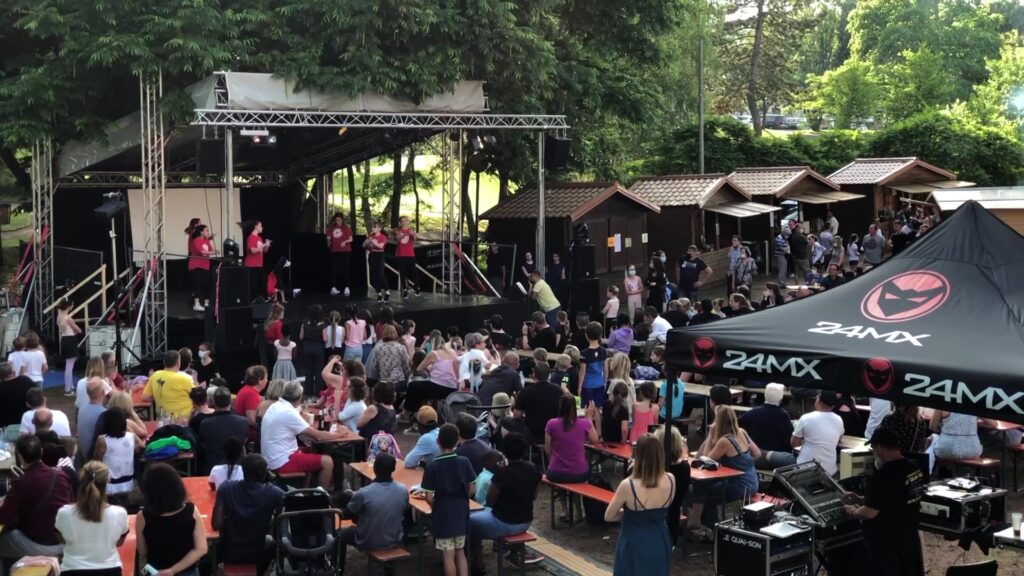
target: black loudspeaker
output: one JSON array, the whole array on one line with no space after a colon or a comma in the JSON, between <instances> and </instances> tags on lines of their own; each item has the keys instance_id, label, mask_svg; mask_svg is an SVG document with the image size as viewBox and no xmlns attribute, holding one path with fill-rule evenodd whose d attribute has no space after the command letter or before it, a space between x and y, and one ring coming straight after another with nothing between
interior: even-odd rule
<instances>
[{"instance_id":1,"label":"black loudspeaker","mask_svg":"<svg viewBox=\"0 0 1024 576\"><path fill-rule=\"evenodd\" d=\"M225 141L222 139L204 139L198 140L197 149L197 172L204 175L219 174L223 174L225 170Z\"/></svg>"},{"instance_id":2,"label":"black loudspeaker","mask_svg":"<svg viewBox=\"0 0 1024 576\"><path fill-rule=\"evenodd\" d=\"M265 322L270 313L272 306L272 302L257 302L252 305L253 311L253 321L256 323L261 323Z\"/></svg>"},{"instance_id":3,"label":"black loudspeaker","mask_svg":"<svg viewBox=\"0 0 1024 576\"><path fill-rule=\"evenodd\" d=\"M582 279L593 278L595 275L595 263L596 245L577 245L573 247L571 277L574 279Z\"/></svg>"},{"instance_id":4,"label":"black loudspeaker","mask_svg":"<svg viewBox=\"0 0 1024 576\"><path fill-rule=\"evenodd\" d=\"M235 350L250 349L254 347L253 314L252 306L220 308L220 317L216 332L216 349L221 350Z\"/></svg>"},{"instance_id":5,"label":"black loudspeaker","mask_svg":"<svg viewBox=\"0 0 1024 576\"><path fill-rule=\"evenodd\" d=\"M242 266L226 266L221 266L218 281L218 291L220 307L223 308L247 305L251 302L250 287L250 270Z\"/></svg>"},{"instance_id":6,"label":"black loudspeaker","mask_svg":"<svg viewBox=\"0 0 1024 576\"><path fill-rule=\"evenodd\" d=\"M547 135L545 139L544 164L546 170L562 170L568 168L571 157L571 139L551 135Z\"/></svg>"},{"instance_id":7,"label":"black loudspeaker","mask_svg":"<svg viewBox=\"0 0 1024 576\"><path fill-rule=\"evenodd\" d=\"M570 310L570 318L574 318L578 312L586 312L590 314L591 319L599 319L601 310L603 307L600 296L599 287L599 279L595 278L588 279L575 279L571 281Z\"/></svg>"}]
</instances>

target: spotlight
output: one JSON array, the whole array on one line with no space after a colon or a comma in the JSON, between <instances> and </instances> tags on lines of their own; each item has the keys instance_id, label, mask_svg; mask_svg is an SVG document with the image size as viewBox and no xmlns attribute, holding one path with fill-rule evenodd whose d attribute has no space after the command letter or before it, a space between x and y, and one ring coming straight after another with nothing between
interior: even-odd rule
<instances>
[{"instance_id":1,"label":"spotlight","mask_svg":"<svg viewBox=\"0 0 1024 576\"><path fill-rule=\"evenodd\" d=\"M118 191L103 194L103 203L98 207L94 209L94 213L98 221L103 222L107 222L126 210L128 206L124 199L123 193Z\"/></svg>"},{"instance_id":2,"label":"spotlight","mask_svg":"<svg viewBox=\"0 0 1024 576\"><path fill-rule=\"evenodd\" d=\"M588 225L584 222L579 222L574 227L574 244L585 245L590 244L589 229Z\"/></svg>"},{"instance_id":3,"label":"spotlight","mask_svg":"<svg viewBox=\"0 0 1024 576\"><path fill-rule=\"evenodd\" d=\"M339 128L338 133L339 137L344 135L347 132L348 128L347 126L342 126L344 127Z\"/></svg>"},{"instance_id":4,"label":"spotlight","mask_svg":"<svg viewBox=\"0 0 1024 576\"><path fill-rule=\"evenodd\" d=\"M478 173L485 172L493 169L496 161L495 155L496 139L493 135L475 135L469 138L470 153L466 161L467 165L473 172Z\"/></svg>"}]
</instances>

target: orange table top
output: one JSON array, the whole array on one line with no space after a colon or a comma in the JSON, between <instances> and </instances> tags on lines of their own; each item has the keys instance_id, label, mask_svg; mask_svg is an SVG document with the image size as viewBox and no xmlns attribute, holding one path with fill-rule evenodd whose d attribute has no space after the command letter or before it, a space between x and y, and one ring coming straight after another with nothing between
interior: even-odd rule
<instances>
[{"instance_id":1,"label":"orange table top","mask_svg":"<svg viewBox=\"0 0 1024 576\"><path fill-rule=\"evenodd\" d=\"M392 476L393 480L404 485L410 490L422 482L423 474L423 469L419 468L407 469L402 461L398 461L394 472ZM367 462L357 462L350 465L359 475L373 482L375 476L372 465ZM418 512L429 516L432 512L432 506L424 499L410 497L410 506ZM482 510L482 506L473 500L470 500L470 511Z\"/></svg>"},{"instance_id":2,"label":"orange table top","mask_svg":"<svg viewBox=\"0 0 1024 576\"><path fill-rule=\"evenodd\" d=\"M155 431L160 427L160 422L152 420L147 420L149 421L144 421L144 423L148 436L152 436Z\"/></svg>"},{"instance_id":3,"label":"orange table top","mask_svg":"<svg viewBox=\"0 0 1024 576\"><path fill-rule=\"evenodd\" d=\"M133 403L136 407L143 406L151 406L153 401L145 400L143 398L143 394L144 388L140 387L135 389L131 393Z\"/></svg>"},{"instance_id":4,"label":"orange table top","mask_svg":"<svg viewBox=\"0 0 1024 576\"><path fill-rule=\"evenodd\" d=\"M621 460L630 461L633 456L633 447L629 442L619 443L613 443L602 442L595 444L586 444L585 448Z\"/></svg>"},{"instance_id":5,"label":"orange table top","mask_svg":"<svg viewBox=\"0 0 1024 576\"><path fill-rule=\"evenodd\" d=\"M128 533L118 551L122 564L122 572L123 576L134 576L137 552L136 519L136 514L128 515Z\"/></svg>"},{"instance_id":6,"label":"orange table top","mask_svg":"<svg viewBox=\"0 0 1024 576\"><path fill-rule=\"evenodd\" d=\"M199 511L203 519L203 523L208 539L218 539L219 533L212 528L212 520L213 510L216 498L216 492L210 485L206 476L201 477L188 477L182 479L185 486L187 500L193 503Z\"/></svg>"},{"instance_id":7,"label":"orange table top","mask_svg":"<svg viewBox=\"0 0 1024 576\"><path fill-rule=\"evenodd\" d=\"M691 476L691 481L695 482L700 481L718 480L743 476L743 472L729 467L721 466L717 470L713 471L697 468L691 468L690 472Z\"/></svg>"}]
</instances>

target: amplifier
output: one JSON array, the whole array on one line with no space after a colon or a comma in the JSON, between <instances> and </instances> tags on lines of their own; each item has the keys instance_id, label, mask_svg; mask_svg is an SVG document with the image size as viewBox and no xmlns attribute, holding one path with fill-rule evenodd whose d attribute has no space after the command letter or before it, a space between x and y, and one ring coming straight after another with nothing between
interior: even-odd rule
<instances>
[{"instance_id":1,"label":"amplifier","mask_svg":"<svg viewBox=\"0 0 1024 576\"><path fill-rule=\"evenodd\" d=\"M781 522L760 529L746 526L740 518L719 523L715 528L714 566L716 576L808 576L812 575L813 537L811 529L805 526L798 526L788 522Z\"/></svg>"},{"instance_id":2,"label":"amplifier","mask_svg":"<svg viewBox=\"0 0 1024 576\"><path fill-rule=\"evenodd\" d=\"M920 504L919 524L922 530L950 536L961 536L993 522L999 523L1005 521L1006 498L1007 490L981 486L972 480L963 478L933 482L928 484Z\"/></svg>"},{"instance_id":3,"label":"amplifier","mask_svg":"<svg viewBox=\"0 0 1024 576\"><path fill-rule=\"evenodd\" d=\"M776 469L773 482L777 488L771 492L785 495L816 522L824 526L834 526L848 519L843 509L842 499L845 491L832 477L825 472L817 462L812 461Z\"/></svg>"},{"instance_id":4,"label":"amplifier","mask_svg":"<svg viewBox=\"0 0 1024 576\"><path fill-rule=\"evenodd\" d=\"M874 454L867 446L859 448L841 449L839 456L839 476L840 480L845 480L853 477L868 476L874 473L875 469L874 460Z\"/></svg>"}]
</instances>

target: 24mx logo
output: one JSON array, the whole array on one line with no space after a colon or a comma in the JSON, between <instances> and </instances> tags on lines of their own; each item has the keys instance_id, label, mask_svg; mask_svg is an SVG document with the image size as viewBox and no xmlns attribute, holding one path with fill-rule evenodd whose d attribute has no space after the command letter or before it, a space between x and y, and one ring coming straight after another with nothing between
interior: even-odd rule
<instances>
[{"instance_id":1,"label":"24mx logo","mask_svg":"<svg viewBox=\"0 0 1024 576\"><path fill-rule=\"evenodd\" d=\"M904 331L897 331L881 332L870 326L844 326L840 323L824 321L816 324L817 328L811 328L807 332L828 335L838 335L860 339L871 338L877 340L883 340L888 343L909 343L918 347L923 347L921 340L930 337L930 334L915 335Z\"/></svg>"},{"instance_id":2,"label":"24mx logo","mask_svg":"<svg viewBox=\"0 0 1024 576\"><path fill-rule=\"evenodd\" d=\"M751 370L761 373L770 374L774 373L795 378L810 377L820 381L822 377L814 370L821 360L807 360L797 357L790 357L780 361L778 357L772 354L761 353L750 355L743 351L727 350L725 354L728 359L723 365L723 369L727 369L739 371Z\"/></svg>"},{"instance_id":3,"label":"24mx logo","mask_svg":"<svg viewBox=\"0 0 1024 576\"><path fill-rule=\"evenodd\" d=\"M1009 394L1001 388L987 387L976 393L967 383L950 379L934 380L929 376L919 374L907 373L904 380L910 385L903 390L903 394L925 398L938 398L948 403L961 404L970 403L981 406L993 411L997 411L1009 408L1018 414L1024 414L1024 409L1016 402L1024 396L1024 392L1016 392Z\"/></svg>"}]
</instances>

